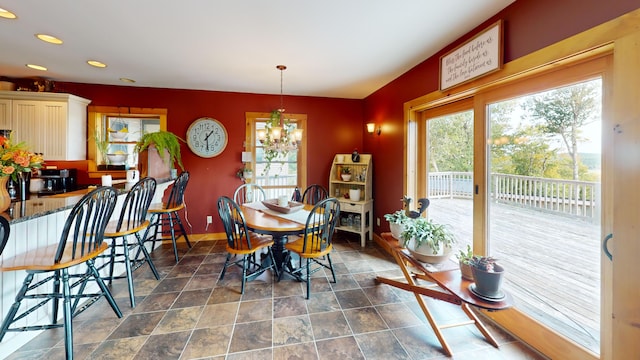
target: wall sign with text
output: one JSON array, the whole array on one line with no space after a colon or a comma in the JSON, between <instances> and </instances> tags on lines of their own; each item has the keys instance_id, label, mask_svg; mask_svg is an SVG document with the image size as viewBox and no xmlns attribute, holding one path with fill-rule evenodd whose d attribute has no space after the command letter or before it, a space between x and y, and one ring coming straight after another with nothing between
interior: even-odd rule
<instances>
[{"instance_id":1,"label":"wall sign with text","mask_svg":"<svg viewBox=\"0 0 640 360\"><path fill-rule=\"evenodd\" d=\"M503 64L503 32L502 21L501 19L477 35L440 57L440 90L444 90L497 70L501 69Z\"/></svg>"}]
</instances>

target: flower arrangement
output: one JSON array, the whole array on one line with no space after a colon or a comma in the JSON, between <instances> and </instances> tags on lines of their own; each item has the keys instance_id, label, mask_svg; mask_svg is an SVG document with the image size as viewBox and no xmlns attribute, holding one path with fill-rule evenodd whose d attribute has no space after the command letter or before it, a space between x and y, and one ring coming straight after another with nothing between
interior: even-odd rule
<instances>
[{"instance_id":1,"label":"flower arrangement","mask_svg":"<svg viewBox=\"0 0 640 360\"><path fill-rule=\"evenodd\" d=\"M41 168L43 162L43 158L41 154L36 154L27 150L27 145L23 142L13 144L11 137L0 136L0 165L1 167L0 176L7 177L11 177L13 181L18 181L18 174L22 172L29 172L33 169Z\"/></svg>"}]
</instances>

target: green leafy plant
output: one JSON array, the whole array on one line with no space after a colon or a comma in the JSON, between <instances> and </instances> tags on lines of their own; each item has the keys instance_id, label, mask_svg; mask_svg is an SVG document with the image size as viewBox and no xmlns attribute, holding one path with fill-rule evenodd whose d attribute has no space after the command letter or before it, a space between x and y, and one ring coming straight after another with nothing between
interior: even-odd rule
<instances>
[{"instance_id":1,"label":"green leafy plant","mask_svg":"<svg viewBox=\"0 0 640 360\"><path fill-rule=\"evenodd\" d=\"M351 168L349 167L342 167L341 170L341 174L351 174Z\"/></svg>"},{"instance_id":2,"label":"green leafy plant","mask_svg":"<svg viewBox=\"0 0 640 360\"><path fill-rule=\"evenodd\" d=\"M400 225L409 220L409 218L406 214L404 210L398 210L393 213L387 214L384 215L384 218L390 223L398 224Z\"/></svg>"},{"instance_id":3,"label":"green leafy plant","mask_svg":"<svg viewBox=\"0 0 640 360\"><path fill-rule=\"evenodd\" d=\"M95 134L94 137L97 149L101 154L104 161L108 166L109 162L109 158L107 156L108 148L109 144L106 140L102 140L98 134Z\"/></svg>"},{"instance_id":4,"label":"green leafy plant","mask_svg":"<svg viewBox=\"0 0 640 360\"><path fill-rule=\"evenodd\" d=\"M416 249L423 245L427 245L435 253L439 252L442 246L449 248L452 248L455 243L455 238L450 230L443 224L438 224L423 217L417 217L419 218L407 220L404 224L404 229L401 235L405 247L413 237L416 243Z\"/></svg>"},{"instance_id":5,"label":"green leafy plant","mask_svg":"<svg viewBox=\"0 0 640 360\"><path fill-rule=\"evenodd\" d=\"M165 163L172 165L176 162L183 171L184 169L181 159L180 141L185 142L185 140L170 132L166 131L160 131L143 134L138 142L137 142L134 150L137 152L141 152L147 149L150 145L154 145ZM165 159L164 152L166 149L169 155L169 159Z\"/></svg>"},{"instance_id":6,"label":"green leafy plant","mask_svg":"<svg viewBox=\"0 0 640 360\"><path fill-rule=\"evenodd\" d=\"M494 268L497 260L490 256L484 256L474 255L469 261L469 265L483 271L490 272L494 272Z\"/></svg>"},{"instance_id":7,"label":"green leafy plant","mask_svg":"<svg viewBox=\"0 0 640 360\"><path fill-rule=\"evenodd\" d=\"M460 249L458 253L456 254L456 258L462 263L470 266L470 262L474 256L472 248L468 243L466 249Z\"/></svg>"}]
</instances>

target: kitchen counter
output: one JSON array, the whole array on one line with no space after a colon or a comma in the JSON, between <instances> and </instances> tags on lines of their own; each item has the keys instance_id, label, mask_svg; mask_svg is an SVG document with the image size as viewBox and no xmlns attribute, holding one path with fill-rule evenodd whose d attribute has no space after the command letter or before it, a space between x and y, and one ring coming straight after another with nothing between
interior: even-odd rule
<instances>
[{"instance_id":1,"label":"kitchen counter","mask_svg":"<svg viewBox=\"0 0 640 360\"><path fill-rule=\"evenodd\" d=\"M82 197L96 187L90 187L88 188L59 194L44 196L38 196L34 194L30 194L25 201L20 201L12 202L10 206L3 215L9 220L10 224L15 224L59 212L71 209ZM118 191L119 195L127 193L127 185L123 179L122 181L114 181L114 186ZM169 179L159 179L157 191L164 189L173 181Z\"/></svg>"}]
</instances>

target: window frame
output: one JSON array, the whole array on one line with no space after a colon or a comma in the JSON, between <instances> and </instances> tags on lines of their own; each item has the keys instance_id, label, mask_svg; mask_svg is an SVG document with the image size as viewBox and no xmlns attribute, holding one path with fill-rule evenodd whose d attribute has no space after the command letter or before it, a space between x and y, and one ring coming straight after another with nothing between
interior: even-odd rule
<instances>
[{"instance_id":1,"label":"window frame","mask_svg":"<svg viewBox=\"0 0 640 360\"><path fill-rule=\"evenodd\" d=\"M253 178L245 180L248 182L256 183L256 179L259 174L257 173L256 160L256 145L257 141L256 130L256 122L265 122L270 119L271 114L268 112L246 112L245 115L246 124L245 129L246 129L244 145L245 152L251 152L251 162L243 164L252 170ZM307 180L307 114L284 113L283 116L291 122L296 123L296 127L303 130L302 139L297 151L297 174L295 187L302 189L306 188ZM278 192L281 189L289 189L289 186L263 186L268 195L272 191Z\"/></svg>"}]
</instances>

